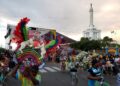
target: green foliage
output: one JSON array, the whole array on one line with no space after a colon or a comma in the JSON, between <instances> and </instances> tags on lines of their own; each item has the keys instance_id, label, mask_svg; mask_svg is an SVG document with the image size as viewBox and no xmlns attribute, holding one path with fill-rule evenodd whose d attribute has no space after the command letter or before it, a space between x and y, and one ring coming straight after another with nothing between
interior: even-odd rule
<instances>
[{"instance_id":1,"label":"green foliage","mask_svg":"<svg viewBox=\"0 0 120 86\"><path fill-rule=\"evenodd\" d=\"M114 39L107 37L109 36L105 36L102 41L103 45L105 46L106 45L110 46L110 44L113 40Z\"/></svg>"},{"instance_id":2,"label":"green foliage","mask_svg":"<svg viewBox=\"0 0 120 86\"><path fill-rule=\"evenodd\" d=\"M95 50L93 49L97 50L95 49L101 49L102 47L105 48L107 46L111 46L111 45L115 46L117 44L112 44L113 40L114 39L107 37L109 36L105 36L103 39L99 40L90 40L87 38L82 37L80 40L80 41L77 42L70 45L72 48L83 50L87 51L90 50ZM120 47L120 45L117 46Z\"/></svg>"}]
</instances>

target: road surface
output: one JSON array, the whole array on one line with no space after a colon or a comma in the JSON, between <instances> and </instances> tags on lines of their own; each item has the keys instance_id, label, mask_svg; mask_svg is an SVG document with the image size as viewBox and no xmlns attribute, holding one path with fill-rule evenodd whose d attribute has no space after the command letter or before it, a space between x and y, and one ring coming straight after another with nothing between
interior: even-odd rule
<instances>
[{"instance_id":1,"label":"road surface","mask_svg":"<svg viewBox=\"0 0 120 86\"><path fill-rule=\"evenodd\" d=\"M54 63L48 63L48 65L47 63L43 69L40 69L42 77L42 81L40 86L73 86L71 85L71 81L70 74L67 72L61 72L61 71L58 64ZM87 72L80 70L78 73L79 81L77 86L87 86ZM13 78L9 78L7 81L7 86L21 86L21 82L20 81ZM114 76L105 76L105 80L109 82L111 86L116 86L115 83L116 79L115 81L116 77Z\"/></svg>"}]
</instances>

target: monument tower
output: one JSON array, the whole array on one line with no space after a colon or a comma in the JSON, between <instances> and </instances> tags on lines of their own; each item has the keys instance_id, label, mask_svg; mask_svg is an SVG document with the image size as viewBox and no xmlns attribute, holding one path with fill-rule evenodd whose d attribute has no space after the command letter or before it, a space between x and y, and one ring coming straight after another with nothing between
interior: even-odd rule
<instances>
[{"instance_id":1,"label":"monument tower","mask_svg":"<svg viewBox=\"0 0 120 86\"><path fill-rule=\"evenodd\" d=\"M101 30L97 30L95 27L93 22L94 20L93 21L94 16L93 15L94 11L91 3L90 5L90 11L89 9L90 17L90 22L89 26L87 30L83 31L83 37L88 38L91 40L97 40L101 38Z\"/></svg>"}]
</instances>

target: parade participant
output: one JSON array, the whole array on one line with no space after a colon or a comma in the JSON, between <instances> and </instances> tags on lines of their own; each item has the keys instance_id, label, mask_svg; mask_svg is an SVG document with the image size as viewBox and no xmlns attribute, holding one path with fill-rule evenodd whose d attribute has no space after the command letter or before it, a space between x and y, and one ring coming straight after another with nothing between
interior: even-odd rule
<instances>
[{"instance_id":1,"label":"parade participant","mask_svg":"<svg viewBox=\"0 0 120 86\"><path fill-rule=\"evenodd\" d=\"M97 63L92 63L92 67L88 70L89 74L87 78L88 78L88 86L95 86L96 79L97 80L101 80L101 76L100 78L101 72L99 68L99 64Z\"/></svg>"},{"instance_id":2,"label":"parade participant","mask_svg":"<svg viewBox=\"0 0 120 86\"><path fill-rule=\"evenodd\" d=\"M10 40L12 41L10 42L15 42L17 44L17 48L15 50L16 54L15 54L16 59L14 59L14 60L17 65L15 66L12 61L10 64L12 64L9 66L13 68L13 69L9 74L9 75L13 75L14 76L18 79L21 80L22 84L22 86L34 86L38 85L40 78L41 78L39 73L38 70L38 66L40 65L43 58L43 45L41 46L42 45L36 46L34 48L34 43L35 39L34 35L31 39L29 36L29 28L26 27L26 24L31 20L26 17L22 19L21 19L19 23L18 23L16 27L12 32L11 34L10 32L10 35L14 35L15 36L11 36ZM40 48L42 53L41 55L34 49L36 48Z\"/></svg>"},{"instance_id":3,"label":"parade participant","mask_svg":"<svg viewBox=\"0 0 120 86\"><path fill-rule=\"evenodd\" d=\"M60 67L61 65L61 70L64 71L66 70L66 59L64 58L61 62Z\"/></svg>"},{"instance_id":4,"label":"parade participant","mask_svg":"<svg viewBox=\"0 0 120 86\"><path fill-rule=\"evenodd\" d=\"M78 83L77 70L76 62L73 58L69 64L69 66L71 78L72 82L71 80L73 86L77 86Z\"/></svg>"},{"instance_id":5,"label":"parade participant","mask_svg":"<svg viewBox=\"0 0 120 86\"><path fill-rule=\"evenodd\" d=\"M22 63L18 63L10 74L11 75L15 77L17 79L21 80L22 86L35 86L39 85L41 76L40 75L38 72L38 67L39 66L35 65L31 67L26 67L22 75L19 69L19 68L21 64Z\"/></svg>"},{"instance_id":6,"label":"parade participant","mask_svg":"<svg viewBox=\"0 0 120 86\"><path fill-rule=\"evenodd\" d=\"M120 71L117 75L117 86L120 86Z\"/></svg>"},{"instance_id":7,"label":"parade participant","mask_svg":"<svg viewBox=\"0 0 120 86\"><path fill-rule=\"evenodd\" d=\"M70 73L71 72L77 72L77 66L76 62L72 57L71 61L68 66L69 66Z\"/></svg>"},{"instance_id":8,"label":"parade participant","mask_svg":"<svg viewBox=\"0 0 120 86\"><path fill-rule=\"evenodd\" d=\"M116 61L118 65L118 69L117 73L118 71L117 76L117 86L120 86L120 68L119 70L120 66L119 68L120 64L120 56L117 61Z\"/></svg>"}]
</instances>

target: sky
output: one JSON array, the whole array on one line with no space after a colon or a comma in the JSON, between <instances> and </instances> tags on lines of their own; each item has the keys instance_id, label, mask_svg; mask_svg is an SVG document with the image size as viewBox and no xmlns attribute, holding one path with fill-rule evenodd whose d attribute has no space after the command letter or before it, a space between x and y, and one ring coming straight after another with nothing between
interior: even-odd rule
<instances>
[{"instance_id":1,"label":"sky","mask_svg":"<svg viewBox=\"0 0 120 86\"><path fill-rule=\"evenodd\" d=\"M94 11L94 24L96 28L102 31L101 33L101 37L108 36L118 41L119 44L120 42L120 34L119 36L120 30L120 16L119 18L120 12L120 0L0 0L0 40L0 45L1 47L4 43L5 42L4 35L6 32L6 25L7 23L15 25L18 23L21 18L26 17L30 18L31 21L29 22L28 26L32 26L45 28L50 29L54 29L59 32L73 39L78 40L83 36L83 33L82 32L87 29L88 29L89 25L89 15L90 3L94 4L93 5ZM115 31L115 33L111 35L111 31Z\"/></svg>"}]
</instances>

